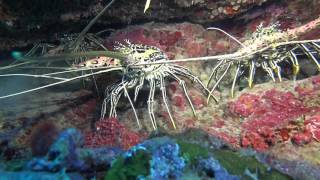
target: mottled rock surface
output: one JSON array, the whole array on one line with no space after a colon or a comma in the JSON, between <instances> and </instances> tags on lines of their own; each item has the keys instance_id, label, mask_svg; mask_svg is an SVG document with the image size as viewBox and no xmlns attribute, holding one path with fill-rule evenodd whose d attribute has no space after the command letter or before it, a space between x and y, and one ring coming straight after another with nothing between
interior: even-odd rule
<instances>
[{"instance_id":1,"label":"mottled rock surface","mask_svg":"<svg viewBox=\"0 0 320 180\"><path fill-rule=\"evenodd\" d=\"M0 49L10 49L16 47L23 47L39 41L53 41L58 39L63 34L78 33L93 17L99 13L108 2L99 0L90 1L86 0L79 1L75 0L68 1L58 0L51 1L27 0L20 1L2 0L0 3L0 36L1 38ZM149 10L145 13L143 12L145 0L134 1L118 0L113 4L96 24L94 31L96 32L103 29L115 29L130 24L152 21L160 21L164 22L173 21L191 21L197 23L211 23L231 18L237 15L245 12L254 7L260 6L268 0L231 0L225 1L199 0L195 1L187 0L178 0L174 1L168 0L152 0Z\"/></svg>"}]
</instances>

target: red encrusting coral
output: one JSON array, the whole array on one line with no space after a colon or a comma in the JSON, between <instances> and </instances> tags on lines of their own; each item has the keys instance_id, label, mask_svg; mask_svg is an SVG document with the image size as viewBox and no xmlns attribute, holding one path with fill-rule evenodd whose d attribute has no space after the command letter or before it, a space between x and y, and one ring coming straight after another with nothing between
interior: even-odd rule
<instances>
[{"instance_id":1,"label":"red encrusting coral","mask_svg":"<svg viewBox=\"0 0 320 180\"><path fill-rule=\"evenodd\" d=\"M120 133L120 137L119 135L120 140L121 144L120 142L122 148L127 150L128 149L135 145L136 145L141 142L142 138L141 137L138 133L131 131L130 131L127 129L123 129Z\"/></svg>"},{"instance_id":2,"label":"red encrusting coral","mask_svg":"<svg viewBox=\"0 0 320 180\"><path fill-rule=\"evenodd\" d=\"M193 39L191 38L187 38L185 41L184 49L188 50L187 51L188 57L198 57L205 56L207 53L207 49L206 44L205 44L202 42L197 42Z\"/></svg>"},{"instance_id":3,"label":"red encrusting coral","mask_svg":"<svg viewBox=\"0 0 320 180\"><path fill-rule=\"evenodd\" d=\"M124 43L125 38L126 39L130 40L130 42L138 44L142 44L146 45L155 46L159 48L164 51L168 51L168 49L174 45L177 41L181 39L182 35L182 33L178 31L160 30L149 30L146 28L138 27L134 27L136 28L128 29L127 31L123 31L117 32L110 37L107 41L106 44L109 49L113 49L114 42L117 42Z\"/></svg>"},{"instance_id":4,"label":"red encrusting coral","mask_svg":"<svg viewBox=\"0 0 320 180\"><path fill-rule=\"evenodd\" d=\"M200 95L196 96L197 95L193 95L191 98L193 104L195 108L196 109L198 110L203 108L204 107L206 103L204 97Z\"/></svg>"},{"instance_id":5,"label":"red encrusting coral","mask_svg":"<svg viewBox=\"0 0 320 180\"><path fill-rule=\"evenodd\" d=\"M251 147L256 150L259 151L263 151L269 148L269 144L268 143L264 138L264 137L260 135L260 134L256 132L251 132L253 133L248 133L244 135L241 139L241 143L242 147Z\"/></svg>"},{"instance_id":6,"label":"red encrusting coral","mask_svg":"<svg viewBox=\"0 0 320 180\"><path fill-rule=\"evenodd\" d=\"M291 138L294 143L298 145L302 145L305 144L310 143L312 139L312 135L309 131L305 130L305 131L294 134Z\"/></svg>"},{"instance_id":7,"label":"red encrusting coral","mask_svg":"<svg viewBox=\"0 0 320 180\"><path fill-rule=\"evenodd\" d=\"M110 146L118 146L124 149L128 149L133 146L139 143L143 138L142 136L137 133L132 131L127 128L115 118L106 118L95 123L96 131L94 132L87 132L85 135L85 145L89 147Z\"/></svg>"},{"instance_id":8,"label":"red encrusting coral","mask_svg":"<svg viewBox=\"0 0 320 180\"><path fill-rule=\"evenodd\" d=\"M288 141L290 138L290 130L287 128L283 128L279 130L279 136L281 137L281 141Z\"/></svg>"},{"instance_id":9,"label":"red encrusting coral","mask_svg":"<svg viewBox=\"0 0 320 180\"><path fill-rule=\"evenodd\" d=\"M83 126L88 123L88 119L93 118L94 115L97 108L98 108L98 104L96 99L93 98L86 101L79 105L71 107L70 109L65 112L64 116L67 120L72 122L75 126Z\"/></svg>"},{"instance_id":10,"label":"red encrusting coral","mask_svg":"<svg viewBox=\"0 0 320 180\"><path fill-rule=\"evenodd\" d=\"M234 114L238 115L242 117L247 117L252 114L255 110L256 107L259 102L259 96L251 94L245 93L239 97L237 101L229 103L229 111Z\"/></svg>"},{"instance_id":11,"label":"red encrusting coral","mask_svg":"<svg viewBox=\"0 0 320 180\"><path fill-rule=\"evenodd\" d=\"M160 45L162 45L168 47L175 45L176 42L182 37L182 33L178 31L173 32L167 31L161 31L157 33L161 34L160 35L160 39L159 41Z\"/></svg>"},{"instance_id":12,"label":"red encrusting coral","mask_svg":"<svg viewBox=\"0 0 320 180\"><path fill-rule=\"evenodd\" d=\"M306 107L301 98L290 92L284 92L273 89L264 92L261 96L246 93L242 95L235 101L230 103L228 107L230 112L241 117L245 117L245 119L241 126L241 145L244 147L251 147L259 151L267 150L268 148L278 142L282 142L291 139L295 144L300 145L305 144L310 142L313 136L316 138L320 132L318 132L320 127L320 119L317 115L304 122L304 126L300 127L294 124L297 118L302 117L311 112L315 108L311 107ZM286 128L290 126L297 127L293 129Z\"/></svg>"},{"instance_id":13,"label":"red encrusting coral","mask_svg":"<svg viewBox=\"0 0 320 180\"><path fill-rule=\"evenodd\" d=\"M187 100L186 100L184 95L182 93L180 94L175 95L171 98L172 100L174 105L178 107L180 111L181 110L185 110L186 104L187 104Z\"/></svg>"},{"instance_id":14,"label":"red encrusting coral","mask_svg":"<svg viewBox=\"0 0 320 180\"><path fill-rule=\"evenodd\" d=\"M229 42L224 39L220 41L221 45L213 49L210 47L215 47L215 43L218 41L211 41L216 38L213 34L209 34L203 27L198 25L187 23L176 24L172 25L154 24L149 23L142 26L131 26L121 31L117 31L111 34L106 41L105 45L108 49L112 50L116 42L124 43L124 40L127 39L132 43L148 45L155 46L159 48L166 53L169 59L173 59L179 56L179 58L186 57L196 57L216 54L219 51L224 51L228 50Z\"/></svg>"},{"instance_id":15,"label":"red encrusting coral","mask_svg":"<svg viewBox=\"0 0 320 180\"><path fill-rule=\"evenodd\" d=\"M315 114L317 115L312 116L306 120L304 121L305 131L310 132L313 138L318 141L320 142L320 114Z\"/></svg>"},{"instance_id":16,"label":"red encrusting coral","mask_svg":"<svg viewBox=\"0 0 320 180\"><path fill-rule=\"evenodd\" d=\"M160 48L161 49L165 47L160 46L159 42L151 38L149 38L146 36L147 32L147 30L141 27L139 28L134 28L129 30L131 31L119 31L117 32L111 37L107 40L106 45L109 49L113 49L114 43L117 42L124 43L124 40L128 39L130 42L143 44L147 45L156 46Z\"/></svg>"}]
</instances>

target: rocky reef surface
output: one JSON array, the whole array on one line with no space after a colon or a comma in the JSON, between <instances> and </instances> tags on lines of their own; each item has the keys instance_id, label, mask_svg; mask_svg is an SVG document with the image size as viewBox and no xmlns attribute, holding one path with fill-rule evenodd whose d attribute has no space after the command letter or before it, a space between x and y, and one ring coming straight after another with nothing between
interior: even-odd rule
<instances>
[{"instance_id":1,"label":"rocky reef surface","mask_svg":"<svg viewBox=\"0 0 320 180\"><path fill-rule=\"evenodd\" d=\"M0 0L0 12L1 27L0 31L1 37L1 48L16 46L20 46L40 40L44 40L55 33L60 34L78 32L78 29L87 24L89 20L99 13L108 2L107 1L97 0L92 1L88 0L73 0L69 1L59 0L49 1L45 2L37 0L26 1L28 0L18 1ZM191 21L195 23L210 23L233 17L257 6L260 6L268 0L230 0L226 1L198 0L194 1L188 0L151 0L150 9L145 13L143 12L145 0L132 1L120 0L116 0L114 4L103 16L96 26L108 26L112 25L123 26L129 24L133 24L151 21L160 21L164 22L182 20ZM24 41L28 42L22 43Z\"/></svg>"},{"instance_id":2,"label":"rocky reef surface","mask_svg":"<svg viewBox=\"0 0 320 180\"><path fill-rule=\"evenodd\" d=\"M265 74L256 74L254 88L247 88L248 81L240 81L236 89L235 97L230 97L230 80L225 80L214 94L219 98L219 103L211 102L207 104L205 96L197 85L187 82L188 92L198 115L194 117L180 84L174 81L167 81L168 100L178 129L173 129L160 94L156 92L155 103L155 115L159 128L158 132L154 132L147 112L146 97L140 95L136 106L143 128L139 129L134 118L133 112L125 99L121 99L118 105L118 117L98 120L100 116L101 99L92 87L84 89L81 85L68 86L40 91L35 95L15 97L16 104L12 107L12 101L0 101L0 147L1 161L0 174L9 179L20 179L24 177L55 179L82 179L95 177L101 179L208 179L212 178L221 179L320 179L320 142L320 77L315 75L318 71L311 60L300 59L301 71L297 80L293 80L290 67L284 66L283 71L284 77L282 82L270 82ZM310 27L315 19L320 17L319 2L310 0L307 2L299 0L287 1L200 1L162 1L152 0L150 8L145 15L142 8L145 3L117 1L98 23L96 27L107 26L118 23L121 28L114 30L104 38L104 45L111 50L116 41L121 42L127 39L134 43L156 46L166 53L170 59L207 56L235 52L240 46L221 33L213 30L208 30L204 27L216 25L242 41L246 40L256 29L259 24L267 26L278 21L282 31L298 29L306 24ZM42 12L34 13L36 5L47 6L35 0L33 8L27 9L28 3L2 0L0 4L2 25L6 30L1 30L1 50L27 46L39 40L53 40L42 35L55 24L68 24L66 30L55 31L61 33L77 30L101 9L106 2L98 1L70 1L62 6L56 1L56 11L59 15L48 13L45 7ZM205 83L208 82L210 73L216 62L178 63L188 68ZM312 29L304 29L297 39L318 39L320 35L319 25ZM97 76L99 84L103 90L106 81L113 81L118 77L108 76ZM37 33L41 36L24 39L14 34L21 33ZM30 25L32 16L44 16L40 21ZM28 83L26 87L39 85L41 82ZM15 8L21 8L25 11L13 13ZM149 93L147 85L140 94ZM175 22L181 18L186 22ZM10 85L9 79L5 85Z\"/></svg>"},{"instance_id":3,"label":"rocky reef surface","mask_svg":"<svg viewBox=\"0 0 320 180\"><path fill-rule=\"evenodd\" d=\"M182 22L186 21L207 26L215 26L225 21L234 20L241 22L248 22L266 16L272 16L284 20L286 25L290 25L295 19L302 20L310 20L316 16L319 10L316 8L320 3L316 0L308 0L307 2L300 0L283 0L279 1L269 0L221 0L217 1L213 0L151 0L150 9L145 13L143 12L145 0L132 1L118 0L107 11L96 24L93 30L95 32L106 29L113 30L130 25L139 24L152 21L168 23L169 22ZM86 0L79 1L75 0L68 1L58 0L44 2L37 0L24 0L20 1L0 0L0 49L5 50L9 50L13 48L23 48L39 42L57 41L66 35L80 32L91 19L101 11L108 2L99 0L90 1ZM237 26L233 26L241 29L241 23Z\"/></svg>"}]
</instances>

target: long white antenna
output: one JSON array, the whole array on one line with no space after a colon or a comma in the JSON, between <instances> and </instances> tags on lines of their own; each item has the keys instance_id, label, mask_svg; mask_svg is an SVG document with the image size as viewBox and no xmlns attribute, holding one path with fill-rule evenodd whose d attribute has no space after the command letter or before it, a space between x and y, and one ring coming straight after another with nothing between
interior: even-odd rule
<instances>
[{"instance_id":1,"label":"long white antenna","mask_svg":"<svg viewBox=\"0 0 320 180\"><path fill-rule=\"evenodd\" d=\"M67 79L57 82L46 85L31 89L23 91L16 93L3 96L0 97L0 99L2 99L15 96L39 90L49 87L61 84L78 79L86 77L93 75L105 73L111 71L121 70L124 68L120 67L119 68L115 68L103 70L96 72L87 74L80 76L75 77Z\"/></svg>"},{"instance_id":2,"label":"long white antenna","mask_svg":"<svg viewBox=\"0 0 320 180\"><path fill-rule=\"evenodd\" d=\"M235 41L243 47L247 47L245 45L236 38L230 34L223 30L219 28L213 27L207 28L209 30L215 30L219 31L223 33Z\"/></svg>"}]
</instances>

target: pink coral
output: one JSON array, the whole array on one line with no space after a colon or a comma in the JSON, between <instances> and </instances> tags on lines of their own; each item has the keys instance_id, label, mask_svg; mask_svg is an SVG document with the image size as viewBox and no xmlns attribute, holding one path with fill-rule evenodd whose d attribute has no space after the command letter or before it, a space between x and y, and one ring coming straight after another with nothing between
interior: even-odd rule
<instances>
[{"instance_id":1,"label":"pink coral","mask_svg":"<svg viewBox=\"0 0 320 180\"><path fill-rule=\"evenodd\" d=\"M246 135L241 138L241 145L244 147L251 147L258 151L263 151L269 148L269 145L261 135L255 132L244 134Z\"/></svg>"},{"instance_id":2,"label":"pink coral","mask_svg":"<svg viewBox=\"0 0 320 180\"><path fill-rule=\"evenodd\" d=\"M158 48L163 49L164 47L160 45L159 41L153 38L151 38L147 36L148 32L147 30L141 27L137 27L126 31L118 31L113 34L107 41L106 44L109 49L113 49L114 43L114 42L118 42L123 43L125 39L129 39L131 42L135 43L148 45L160 47Z\"/></svg>"},{"instance_id":3,"label":"pink coral","mask_svg":"<svg viewBox=\"0 0 320 180\"><path fill-rule=\"evenodd\" d=\"M315 140L320 141L320 114L316 114L318 115L315 115L304 121L304 123L306 131L310 132L312 136Z\"/></svg>"},{"instance_id":4,"label":"pink coral","mask_svg":"<svg viewBox=\"0 0 320 180\"><path fill-rule=\"evenodd\" d=\"M310 142L311 142L312 138L312 136L310 132L308 131L303 131L305 132L300 132L296 134L295 133L292 137L292 140L295 144L300 145L306 144Z\"/></svg>"},{"instance_id":5,"label":"pink coral","mask_svg":"<svg viewBox=\"0 0 320 180\"><path fill-rule=\"evenodd\" d=\"M115 41L123 43L125 39L129 39L132 43L149 45L151 46L155 46L167 52L169 48L170 47L176 44L176 42L180 40L182 36L182 33L178 31L170 30L149 30L148 28L138 27L133 27L135 28L128 29L125 31L119 31L115 33L108 39L106 43L108 48L112 49Z\"/></svg>"},{"instance_id":6,"label":"pink coral","mask_svg":"<svg viewBox=\"0 0 320 180\"><path fill-rule=\"evenodd\" d=\"M160 45L163 45L167 47L175 45L176 42L182 37L182 33L178 31L171 32L169 31L162 31L164 32L159 32L160 34L160 39L159 41Z\"/></svg>"},{"instance_id":7,"label":"pink coral","mask_svg":"<svg viewBox=\"0 0 320 180\"><path fill-rule=\"evenodd\" d=\"M295 97L292 93L288 92L283 92L274 90L266 91L254 108L251 116L243 125L244 128L254 130L258 127L268 126L269 127L275 127L281 125L290 121L297 117L298 117L310 111L309 108L304 107L301 100Z\"/></svg>"},{"instance_id":8,"label":"pink coral","mask_svg":"<svg viewBox=\"0 0 320 180\"><path fill-rule=\"evenodd\" d=\"M185 42L184 49L186 49L186 51L185 51L187 56L190 57L199 57L204 56L208 53L207 52L206 44L198 42L195 42L195 40L191 38L188 38Z\"/></svg>"},{"instance_id":9,"label":"pink coral","mask_svg":"<svg viewBox=\"0 0 320 180\"><path fill-rule=\"evenodd\" d=\"M106 47L113 50L114 42L122 42L127 39L134 43L155 46L161 49L168 55L169 59L174 59L176 55L186 57L191 57L206 56L209 52L213 52L208 50L211 42L206 40L207 37L214 39L212 34L209 36L208 32L204 37L206 31L202 26L196 25L188 23L183 23L175 25L151 24L146 24L143 26L130 26L123 30L112 33L105 43Z\"/></svg>"},{"instance_id":10,"label":"pink coral","mask_svg":"<svg viewBox=\"0 0 320 180\"><path fill-rule=\"evenodd\" d=\"M272 89L267 91L260 97L255 95L245 94L239 97L239 99L231 104L228 108L233 112L235 112L241 116L248 117L242 125L242 146L247 147L251 146L255 149L261 151L268 149L272 145L279 141L282 141L283 138L288 138L283 130L282 133L282 137L280 133L282 128L288 125L290 122L296 120L294 119L311 111L311 109L304 106L301 100L294 95L290 92L283 92ZM300 140L306 136L298 135L296 137L297 141L302 141ZM302 142L308 142L306 137Z\"/></svg>"},{"instance_id":11,"label":"pink coral","mask_svg":"<svg viewBox=\"0 0 320 180\"><path fill-rule=\"evenodd\" d=\"M133 146L137 144L142 140L142 136L135 132L131 131L128 129L115 118L111 118L107 119L104 119L97 122L95 126L97 130L96 132L90 132L86 133L85 138L85 142L86 146L92 147L105 146L119 146L124 149L128 149Z\"/></svg>"},{"instance_id":12,"label":"pink coral","mask_svg":"<svg viewBox=\"0 0 320 180\"><path fill-rule=\"evenodd\" d=\"M194 104L195 109L202 109L205 105L206 103L204 98L202 98L204 97L200 95L198 96L192 96L191 100L192 99L193 106Z\"/></svg>"},{"instance_id":13,"label":"pink coral","mask_svg":"<svg viewBox=\"0 0 320 180\"><path fill-rule=\"evenodd\" d=\"M278 131L279 133L280 138L281 136L281 141L288 141L290 138L290 133L289 135L290 131L288 128L283 128Z\"/></svg>"},{"instance_id":14,"label":"pink coral","mask_svg":"<svg viewBox=\"0 0 320 180\"><path fill-rule=\"evenodd\" d=\"M252 114L255 110L256 105L257 105L259 100L259 96L251 94L244 93L239 97L237 101L229 103L229 111L234 114L239 115L243 117L247 117Z\"/></svg>"},{"instance_id":15,"label":"pink coral","mask_svg":"<svg viewBox=\"0 0 320 180\"><path fill-rule=\"evenodd\" d=\"M180 108L180 110L184 110L187 102L186 101L185 96L184 98L183 94L176 94L178 95L174 95L172 98L173 102L174 105Z\"/></svg>"}]
</instances>

